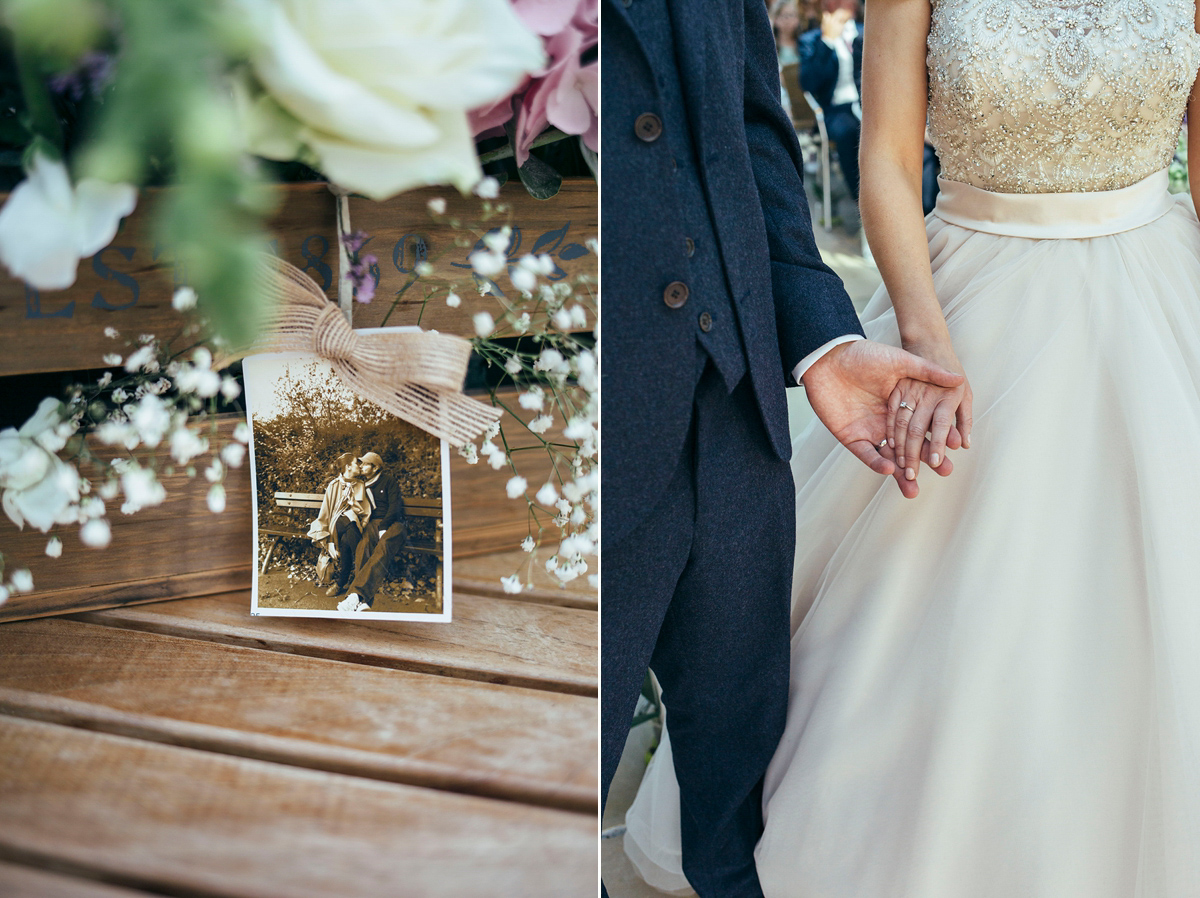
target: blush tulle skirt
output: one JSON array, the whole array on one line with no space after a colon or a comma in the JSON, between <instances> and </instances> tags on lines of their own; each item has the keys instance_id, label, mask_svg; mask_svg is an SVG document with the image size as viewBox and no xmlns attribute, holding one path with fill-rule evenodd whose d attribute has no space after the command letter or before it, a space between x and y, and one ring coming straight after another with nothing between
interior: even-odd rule
<instances>
[{"instance_id":1,"label":"blush tulle skirt","mask_svg":"<svg viewBox=\"0 0 1200 898\"><path fill-rule=\"evenodd\" d=\"M904 500L891 480L881 482L814 423L794 441L798 514L789 720L765 780L765 830L755 856L767 898L1193 898L1200 895L1200 228L1190 199L1168 196L1165 171L1124 190L1093 194L1013 196L947 183L927 224L934 280L954 344L974 391L973 448L952 453L954 474L945 480L923 470L918 499ZM627 819L626 850L647 880L666 891L687 889L679 867L678 800L668 741L656 756ZM869 338L898 344L895 316L882 288L863 315Z\"/></svg>"}]
</instances>

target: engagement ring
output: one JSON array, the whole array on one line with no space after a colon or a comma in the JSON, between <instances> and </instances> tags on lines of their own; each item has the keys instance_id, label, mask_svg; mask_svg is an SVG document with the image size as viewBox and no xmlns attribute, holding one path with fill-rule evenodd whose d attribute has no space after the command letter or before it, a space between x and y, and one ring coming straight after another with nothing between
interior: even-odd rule
<instances>
[{"instance_id":1,"label":"engagement ring","mask_svg":"<svg viewBox=\"0 0 1200 898\"><path fill-rule=\"evenodd\" d=\"M912 411L916 411L912 406L908 405L906 401L902 401L899 405L899 409L906 409Z\"/></svg>"}]
</instances>

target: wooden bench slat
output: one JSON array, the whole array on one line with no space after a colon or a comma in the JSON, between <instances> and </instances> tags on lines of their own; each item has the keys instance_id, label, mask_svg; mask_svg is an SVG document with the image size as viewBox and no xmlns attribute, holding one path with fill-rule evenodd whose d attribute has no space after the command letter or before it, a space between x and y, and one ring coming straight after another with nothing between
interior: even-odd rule
<instances>
[{"instance_id":1,"label":"wooden bench slat","mask_svg":"<svg viewBox=\"0 0 1200 898\"><path fill-rule=\"evenodd\" d=\"M492 898L501 894L553 898L594 894L597 881L597 828L594 818L578 814L308 770L9 717L0 717L0 793L6 797L0 820L0 851L8 860L49 865L56 860L117 884L168 894L262 898L370 898L438 895L442 898Z\"/></svg>"},{"instance_id":2,"label":"wooden bench slat","mask_svg":"<svg viewBox=\"0 0 1200 898\"><path fill-rule=\"evenodd\" d=\"M276 502L281 504L281 500L302 500L314 502L319 506L323 500L323 493L294 492L278 491L273 494ZM433 509L440 510L442 506L441 499L434 499L407 497L402 497L406 508Z\"/></svg>"},{"instance_id":3,"label":"wooden bench slat","mask_svg":"<svg viewBox=\"0 0 1200 898\"><path fill-rule=\"evenodd\" d=\"M281 498L275 497L275 504L282 507L297 508L314 508L319 509L322 503L320 500Z\"/></svg>"},{"instance_id":4,"label":"wooden bench slat","mask_svg":"<svg viewBox=\"0 0 1200 898\"><path fill-rule=\"evenodd\" d=\"M37 620L0 627L0 707L9 713L297 765L589 812L596 806L596 700L399 670L388 670L62 620Z\"/></svg>"},{"instance_id":5,"label":"wooden bench slat","mask_svg":"<svg viewBox=\"0 0 1200 898\"><path fill-rule=\"evenodd\" d=\"M102 624L383 667L426 672L587 696L597 695L598 615L588 611L471 595L455 595L453 623L416 623L366 620L252 617L248 592L237 592L178 601L84 613L76 619Z\"/></svg>"},{"instance_id":6,"label":"wooden bench slat","mask_svg":"<svg viewBox=\"0 0 1200 898\"><path fill-rule=\"evenodd\" d=\"M105 884L58 873L11 864L0 861L0 894L8 898L154 898L147 893Z\"/></svg>"},{"instance_id":7,"label":"wooden bench slat","mask_svg":"<svg viewBox=\"0 0 1200 898\"><path fill-rule=\"evenodd\" d=\"M274 504L279 507L292 508L319 509L323 502L323 494L285 493L276 492L274 496ZM416 500L404 499L406 515L417 517L442 517L443 511L440 500Z\"/></svg>"}]
</instances>

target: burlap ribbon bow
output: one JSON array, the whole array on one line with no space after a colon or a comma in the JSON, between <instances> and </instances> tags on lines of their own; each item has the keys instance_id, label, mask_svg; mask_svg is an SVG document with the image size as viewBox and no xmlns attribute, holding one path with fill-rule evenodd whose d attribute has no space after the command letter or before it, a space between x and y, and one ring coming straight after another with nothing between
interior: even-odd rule
<instances>
[{"instance_id":1,"label":"burlap ribbon bow","mask_svg":"<svg viewBox=\"0 0 1200 898\"><path fill-rule=\"evenodd\" d=\"M363 333L354 330L336 304L332 303L312 279L287 261L271 256L263 268L263 288L273 312L258 340L251 347L222 359L223 364L253 352L310 351L330 362L341 379L355 392L402 419L457 446L470 442L501 416L501 410L465 396L461 393L472 345L460 337L423 331L396 333Z\"/></svg>"}]
</instances>

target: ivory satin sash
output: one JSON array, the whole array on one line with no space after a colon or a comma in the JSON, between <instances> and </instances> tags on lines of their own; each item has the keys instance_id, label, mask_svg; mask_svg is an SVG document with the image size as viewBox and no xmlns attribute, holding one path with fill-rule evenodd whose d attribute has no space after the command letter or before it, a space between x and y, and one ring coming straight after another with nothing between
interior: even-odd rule
<instances>
[{"instance_id":1,"label":"ivory satin sash","mask_svg":"<svg viewBox=\"0 0 1200 898\"><path fill-rule=\"evenodd\" d=\"M1023 194L998 193L938 177L940 192L932 214L950 224L990 234L1037 239L1083 239L1114 234L1135 229L1157 220L1174 207L1175 199L1168 191L1169 173L1164 169L1132 185L1117 190L1079 193Z\"/></svg>"}]
</instances>

